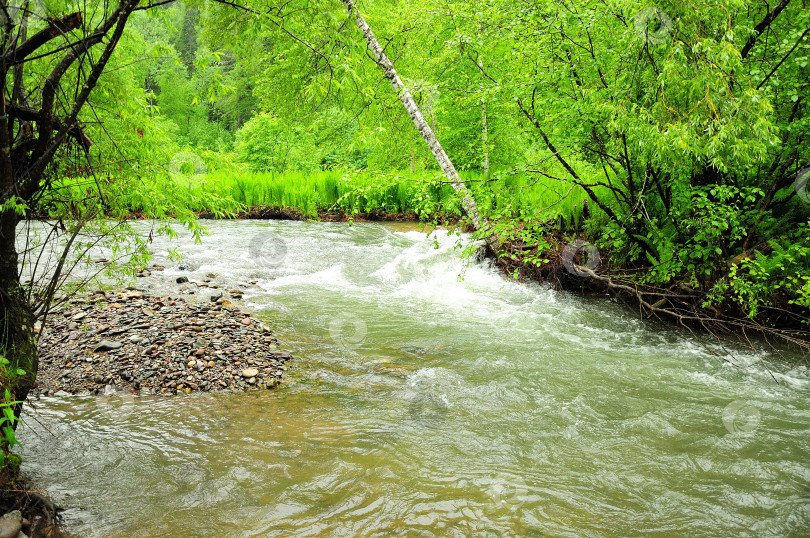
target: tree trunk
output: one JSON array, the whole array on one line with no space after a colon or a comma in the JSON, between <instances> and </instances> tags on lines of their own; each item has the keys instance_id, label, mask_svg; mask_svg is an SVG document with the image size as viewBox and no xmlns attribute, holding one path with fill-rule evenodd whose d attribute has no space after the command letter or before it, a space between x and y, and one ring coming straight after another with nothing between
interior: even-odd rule
<instances>
[{"instance_id":1,"label":"tree trunk","mask_svg":"<svg viewBox=\"0 0 810 538\"><path fill-rule=\"evenodd\" d=\"M90 143L78 118L120 38L127 20L140 0L120 0L116 8L105 11L105 17L94 30L85 32L83 37L64 37L72 31L81 28L84 20L83 11L47 19L45 28L29 36L25 28L15 30L10 20L5 20L5 40L0 47L0 75L3 91L0 95L0 208L0 286L0 354L6 361L0 369L0 397L5 398L4 388L10 391L13 400L24 401L34 384L38 368L37 342L34 327L37 315L47 311L62 270L62 261L45 281L48 285L43 287L30 282L21 286L19 269L20 257L26 254L16 251L17 225L22 218L15 207L19 203L27 204L26 211L35 212L33 207L52 186L45 172L70 136L85 153ZM40 97L37 109L28 105L23 81L24 63L37 56L44 46L63 38L71 42L71 48L65 47L62 59L54 58L52 70L44 80L25 79L28 83L41 86L33 94ZM76 91L64 91L63 77L78 61ZM91 61L90 48L105 41L103 52ZM15 138L31 137L29 146L20 142L15 148ZM19 417L21 404L13 409ZM56 48L51 54L58 54L62 49Z\"/></svg>"},{"instance_id":2,"label":"tree trunk","mask_svg":"<svg viewBox=\"0 0 810 538\"><path fill-rule=\"evenodd\" d=\"M356 24L364 37L375 61L398 94L400 99L411 118L454 190L461 195L462 206L467 216L476 230L482 230L485 225L478 212L477 207L466 186L459 176L454 166L438 140L433 129L429 126L411 94L405 86L371 29L357 8L354 0L342 0L350 15L354 15ZM498 241L494 234L488 233L485 238L486 247L493 253L497 252Z\"/></svg>"},{"instance_id":3,"label":"tree trunk","mask_svg":"<svg viewBox=\"0 0 810 538\"><path fill-rule=\"evenodd\" d=\"M483 64L480 53L479 54L478 66L481 73L481 81L480 85L481 97L481 112L482 134L483 164L484 174L484 178L488 179L490 170L488 146L488 127L487 122L486 99L484 92L484 71ZM479 37L482 33L482 27L479 25Z\"/></svg>"},{"instance_id":4,"label":"tree trunk","mask_svg":"<svg viewBox=\"0 0 810 538\"><path fill-rule=\"evenodd\" d=\"M3 254L0 260L0 354L9 363L0 369L0 386L10 388L12 400L24 400L32 387L38 370L38 358L34 327L35 318L29 310L24 291L20 285L18 269L18 257L15 245L15 231L19 216L12 210L7 210L0 213L0 250ZM21 405L14 407L15 415L19 416ZM24 374L18 376L18 369L23 370Z\"/></svg>"},{"instance_id":5,"label":"tree trunk","mask_svg":"<svg viewBox=\"0 0 810 538\"><path fill-rule=\"evenodd\" d=\"M489 177L490 167L488 149L488 131L487 120L486 103L483 98L481 104L482 128L483 161L484 176L487 180Z\"/></svg>"}]
</instances>

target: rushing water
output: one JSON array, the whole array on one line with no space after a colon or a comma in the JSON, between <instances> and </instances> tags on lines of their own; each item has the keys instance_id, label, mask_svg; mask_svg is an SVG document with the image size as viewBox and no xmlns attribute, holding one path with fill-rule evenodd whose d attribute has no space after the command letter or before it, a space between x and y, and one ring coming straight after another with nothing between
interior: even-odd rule
<instances>
[{"instance_id":1,"label":"rushing water","mask_svg":"<svg viewBox=\"0 0 810 538\"><path fill-rule=\"evenodd\" d=\"M223 287L257 281L244 298L266 320L296 356L285 385L277 391L236 395L206 394L167 398L44 398L27 415L19 436L25 447L24 471L64 507L69 529L82 536L351 536L356 535L477 536L798 535L810 530L810 418L808 370L802 358L725 348L709 339L701 342L688 333L642 321L620 305L604 299L587 300L539 286L509 282L487 265L466 266L455 247L458 237L395 225L282 222L214 222L211 235L200 245L182 241L195 277L214 271ZM168 243L154 246L159 257ZM180 274L168 268L165 280Z\"/></svg>"}]
</instances>

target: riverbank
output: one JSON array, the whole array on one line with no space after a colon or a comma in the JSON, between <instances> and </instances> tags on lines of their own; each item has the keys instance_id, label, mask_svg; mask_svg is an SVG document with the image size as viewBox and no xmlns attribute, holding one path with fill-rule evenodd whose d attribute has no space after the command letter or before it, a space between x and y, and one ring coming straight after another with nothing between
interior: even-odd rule
<instances>
[{"instance_id":1,"label":"riverbank","mask_svg":"<svg viewBox=\"0 0 810 538\"><path fill-rule=\"evenodd\" d=\"M46 495L32 488L23 477L18 475L11 483L6 483L0 494L0 526L0 537L27 538L70 538L61 527L59 510Z\"/></svg>"},{"instance_id":2,"label":"riverbank","mask_svg":"<svg viewBox=\"0 0 810 538\"><path fill-rule=\"evenodd\" d=\"M263 322L237 306L219 290L209 298L187 299L173 295L148 295L139 290L128 289L120 291L96 291L77 298L48 317L40 339L40 366L36 384L31 396L41 395L89 393L109 395L118 392L145 394L175 394L199 391L237 391L272 388L279 384L291 355L280 348L272 332Z\"/></svg>"},{"instance_id":3,"label":"riverbank","mask_svg":"<svg viewBox=\"0 0 810 538\"><path fill-rule=\"evenodd\" d=\"M615 299L636 312L643 319L655 318L736 342L746 347L753 347L750 335L764 336L768 346L774 349L785 346L805 352L810 351L810 331L808 327L808 312L785 296L778 296L770 308L762 308L760 314L753 318L746 317L739 304L728 297L714 306L708 302L710 291L688 282L672 282L666 288L640 284L635 276L650 269L643 266L635 267L617 266L608 252L602 252L586 239L570 240L561 232L553 230L536 243L528 244L518 241L503 243L497 255L491 256L502 273L521 280L548 283L556 289L588 295L597 295Z\"/></svg>"},{"instance_id":4,"label":"riverbank","mask_svg":"<svg viewBox=\"0 0 810 538\"><path fill-rule=\"evenodd\" d=\"M196 278L182 277L172 280L161 278L163 267L153 265L139 274L139 281L161 281L160 289L175 288L175 293L150 294L151 283L140 289L98 290L75 297L51 313L40 331L38 377L28 397L92 394L107 397L116 394L128 397L151 394L172 395L204 391L240 391L272 389L280 384L292 355L281 348L271 329L240 305L243 288L221 289L214 281L217 275L210 274ZM0 536L17 536L20 529L27 537L66 537L60 526L59 508L44 494L33 490L15 469L16 476L3 476L0 502Z\"/></svg>"},{"instance_id":5,"label":"riverbank","mask_svg":"<svg viewBox=\"0 0 810 538\"><path fill-rule=\"evenodd\" d=\"M407 212L403 213L379 211L368 211L353 214L342 210L317 210L317 220L324 222L347 222L351 221L366 222L418 222L420 217L414 212ZM298 209L282 207L272 207L258 206L241 211L234 216L235 219L248 220L308 220L314 217ZM197 213L198 218L209 220L216 219L216 215L210 212ZM457 222L457 219L451 221Z\"/></svg>"}]
</instances>

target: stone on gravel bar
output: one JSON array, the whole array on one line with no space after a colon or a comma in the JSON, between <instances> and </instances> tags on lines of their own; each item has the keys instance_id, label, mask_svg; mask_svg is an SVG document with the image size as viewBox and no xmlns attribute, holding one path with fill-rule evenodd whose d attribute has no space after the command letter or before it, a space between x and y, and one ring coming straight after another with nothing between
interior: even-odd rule
<instances>
[{"instance_id":1,"label":"stone on gravel bar","mask_svg":"<svg viewBox=\"0 0 810 538\"><path fill-rule=\"evenodd\" d=\"M124 344L123 343L109 340L103 340L92 350L95 352L100 352L114 350L121 348Z\"/></svg>"}]
</instances>

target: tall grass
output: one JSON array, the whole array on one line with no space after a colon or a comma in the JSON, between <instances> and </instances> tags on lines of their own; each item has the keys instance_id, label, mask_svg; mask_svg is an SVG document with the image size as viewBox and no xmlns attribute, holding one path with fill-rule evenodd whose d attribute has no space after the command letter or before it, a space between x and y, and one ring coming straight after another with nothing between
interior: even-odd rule
<instances>
[{"instance_id":1,"label":"tall grass","mask_svg":"<svg viewBox=\"0 0 810 538\"><path fill-rule=\"evenodd\" d=\"M167 198L190 211L201 212L213 211L215 207L275 207L296 210L311 218L325 210L341 210L351 214L375 211L394 213L414 213L421 219L460 217L460 201L439 171L398 172L348 171L335 170L312 172L289 171L284 173L252 172L232 166L197 175L176 173L170 177L153 177L127 181L126 188L118 189L118 206L135 213L141 213L154 204L166 204ZM481 172L467 171L460 174L471 190L482 215L486 217L506 216L539 221L561 218L578 224L581 220L587 194L573 184L526 172L500 172L487 179ZM76 197L94 183L89 178L64 178L61 187L75 192ZM595 186L594 191L610 206L608 192ZM118 183L111 181L109 188Z\"/></svg>"},{"instance_id":2,"label":"tall grass","mask_svg":"<svg viewBox=\"0 0 810 538\"><path fill-rule=\"evenodd\" d=\"M320 210L342 210L351 213L378 211L397 213L414 212L423 219L439 215L455 217L460 215L460 204L452 188L438 171L405 172L339 171L325 171L310 173L289 171L281 174L238 171L217 171L207 175L204 180L205 188L214 190L218 195L230 197L247 207L257 206L291 208L313 217ZM583 190L568 183L524 172L496 174L487 180L481 172L467 171L460 175L470 188L482 214L489 215L504 211L516 215L531 216L538 219L554 219L561 215L568 219L579 220L587 197Z\"/></svg>"},{"instance_id":3,"label":"tall grass","mask_svg":"<svg viewBox=\"0 0 810 538\"><path fill-rule=\"evenodd\" d=\"M215 190L218 194L230 196L236 201L248 207L278 207L295 209L313 217L320 210L342 210L351 213L378 211L397 213L413 212L425 216L452 206L452 188L446 185L436 185L433 180L435 175L431 173L409 174L405 176L387 173L330 171L310 172L261 173L240 171L219 171L207 175L204 180L206 188Z\"/></svg>"}]
</instances>

